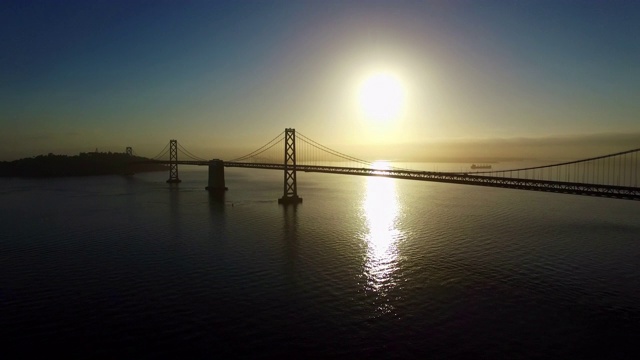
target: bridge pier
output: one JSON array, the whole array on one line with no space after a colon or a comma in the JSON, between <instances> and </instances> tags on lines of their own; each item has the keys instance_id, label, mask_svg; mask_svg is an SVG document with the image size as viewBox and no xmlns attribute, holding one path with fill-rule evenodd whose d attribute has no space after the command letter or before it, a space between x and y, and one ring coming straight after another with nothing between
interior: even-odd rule
<instances>
[{"instance_id":1,"label":"bridge pier","mask_svg":"<svg viewBox=\"0 0 640 360\"><path fill-rule=\"evenodd\" d=\"M213 193L222 194L229 189L225 186L224 167L224 162L218 159L214 159L209 161L208 185L205 189Z\"/></svg>"},{"instance_id":2,"label":"bridge pier","mask_svg":"<svg viewBox=\"0 0 640 360\"><path fill-rule=\"evenodd\" d=\"M303 198L296 196L298 195L293 195L293 196L286 197L288 196L282 196L284 197L278 199L278 203L281 204L287 205L290 204L297 204L302 203Z\"/></svg>"}]
</instances>

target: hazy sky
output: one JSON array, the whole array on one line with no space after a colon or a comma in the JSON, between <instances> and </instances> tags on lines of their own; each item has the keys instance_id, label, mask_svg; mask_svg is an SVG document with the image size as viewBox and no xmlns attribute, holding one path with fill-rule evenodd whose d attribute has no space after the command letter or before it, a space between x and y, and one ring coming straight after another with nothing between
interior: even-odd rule
<instances>
[{"instance_id":1,"label":"hazy sky","mask_svg":"<svg viewBox=\"0 0 640 360\"><path fill-rule=\"evenodd\" d=\"M420 150L420 144L445 144L484 143L494 138L517 147L518 139L539 140L577 137L597 140L600 133L611 144L617 134L625 134L626 143L640 143L640 1L254 1L7 1L0 1L0 160L51 152L73 154L94 149L120 151L132 145L138 154L154 156L172 137L199 156L224 158L229 148L252 150L290 126L316 140L339 150L375 149L375 155L390 147ZM358 102L358 87L367 76L382 71L393 73L404 90L403 111L392 121L381 123L365 118Z\"/></svg>"}]
</instances>

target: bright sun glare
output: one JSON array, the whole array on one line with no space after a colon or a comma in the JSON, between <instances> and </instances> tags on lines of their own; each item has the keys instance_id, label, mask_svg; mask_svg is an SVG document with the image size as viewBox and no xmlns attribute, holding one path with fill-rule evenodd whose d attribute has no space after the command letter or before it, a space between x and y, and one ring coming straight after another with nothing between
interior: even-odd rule
<instances>
[{"instance_id":1,"label":"bright sun glare","mask_svg":"<svg viewBox=\"0 0 640 360\"><path fill-rule=\"evenodd\" d=\"M402 84L396 77L391 74L385 73L377 73L364 80L359 89L359 101L362 109L369 120L384 122L394 120L399 114L402 108L404 97L404 92Z\"/></svg>"}]
</instances>

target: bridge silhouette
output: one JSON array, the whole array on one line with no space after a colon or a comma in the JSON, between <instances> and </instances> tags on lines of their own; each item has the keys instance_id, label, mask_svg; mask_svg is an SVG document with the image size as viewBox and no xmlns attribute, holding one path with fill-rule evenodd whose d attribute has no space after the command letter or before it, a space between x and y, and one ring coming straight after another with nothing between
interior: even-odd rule
<instances>
[{"instance_id":1,"label":"bridge silhouette","mask_svg":"<svg viewBox=\"0 0 640 360\"><path fill-rule=\"evenodd\" d=\"M195 155L183 147L175 140L171 140L158 155L144 162L167 164L169 169L169 178L166 183L180 183L178 165L209 166L209 177L207 190L216 193L223 193L226 189L224 175L224 167L267 169L284 171L283 196L277 201L282 204L299 203L303 201L297 191L297 171L365 176L377 176L402 179L494 187L632 200L640 200L640 189L638 185L640 178L640 148L601 156L540 166L498 170L448 172L426 171L380 165L379 163L366 161L329 148L296 131L291 128L287 128L275 138L253 151L243 156L228 160L213 159L209 160ZM131 154L132 150L129 146L126 153Z\"/></svg>"}]
</instances>

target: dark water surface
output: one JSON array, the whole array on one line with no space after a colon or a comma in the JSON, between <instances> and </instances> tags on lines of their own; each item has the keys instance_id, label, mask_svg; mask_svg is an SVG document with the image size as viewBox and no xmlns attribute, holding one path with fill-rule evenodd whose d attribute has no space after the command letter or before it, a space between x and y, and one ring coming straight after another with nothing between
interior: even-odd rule
<instances>
[{"instance_id":1,"label":"dark water surface","mask_svg":"<svg viewBox=\"0 0 640 360\"><path fill-rule=\"evenodd\" d=\"M180 172L184 183L170 190L164 173L139 174L132 178L108 177L45 179L0 179L0 326L3 345L0 358L18 349L21 358L36 350L75 357L148 358L180 356L217 358L281 356L408 358L412 357L492 359L501 358L638 358L640 351L640 203L628 201L367 177L301 173L298 177L302 206L285 208L275 202L282 192L282 174L273 170L227 169L228 192L222 203L206 195L206 169Z\"/></svg>"}]
</instances>

